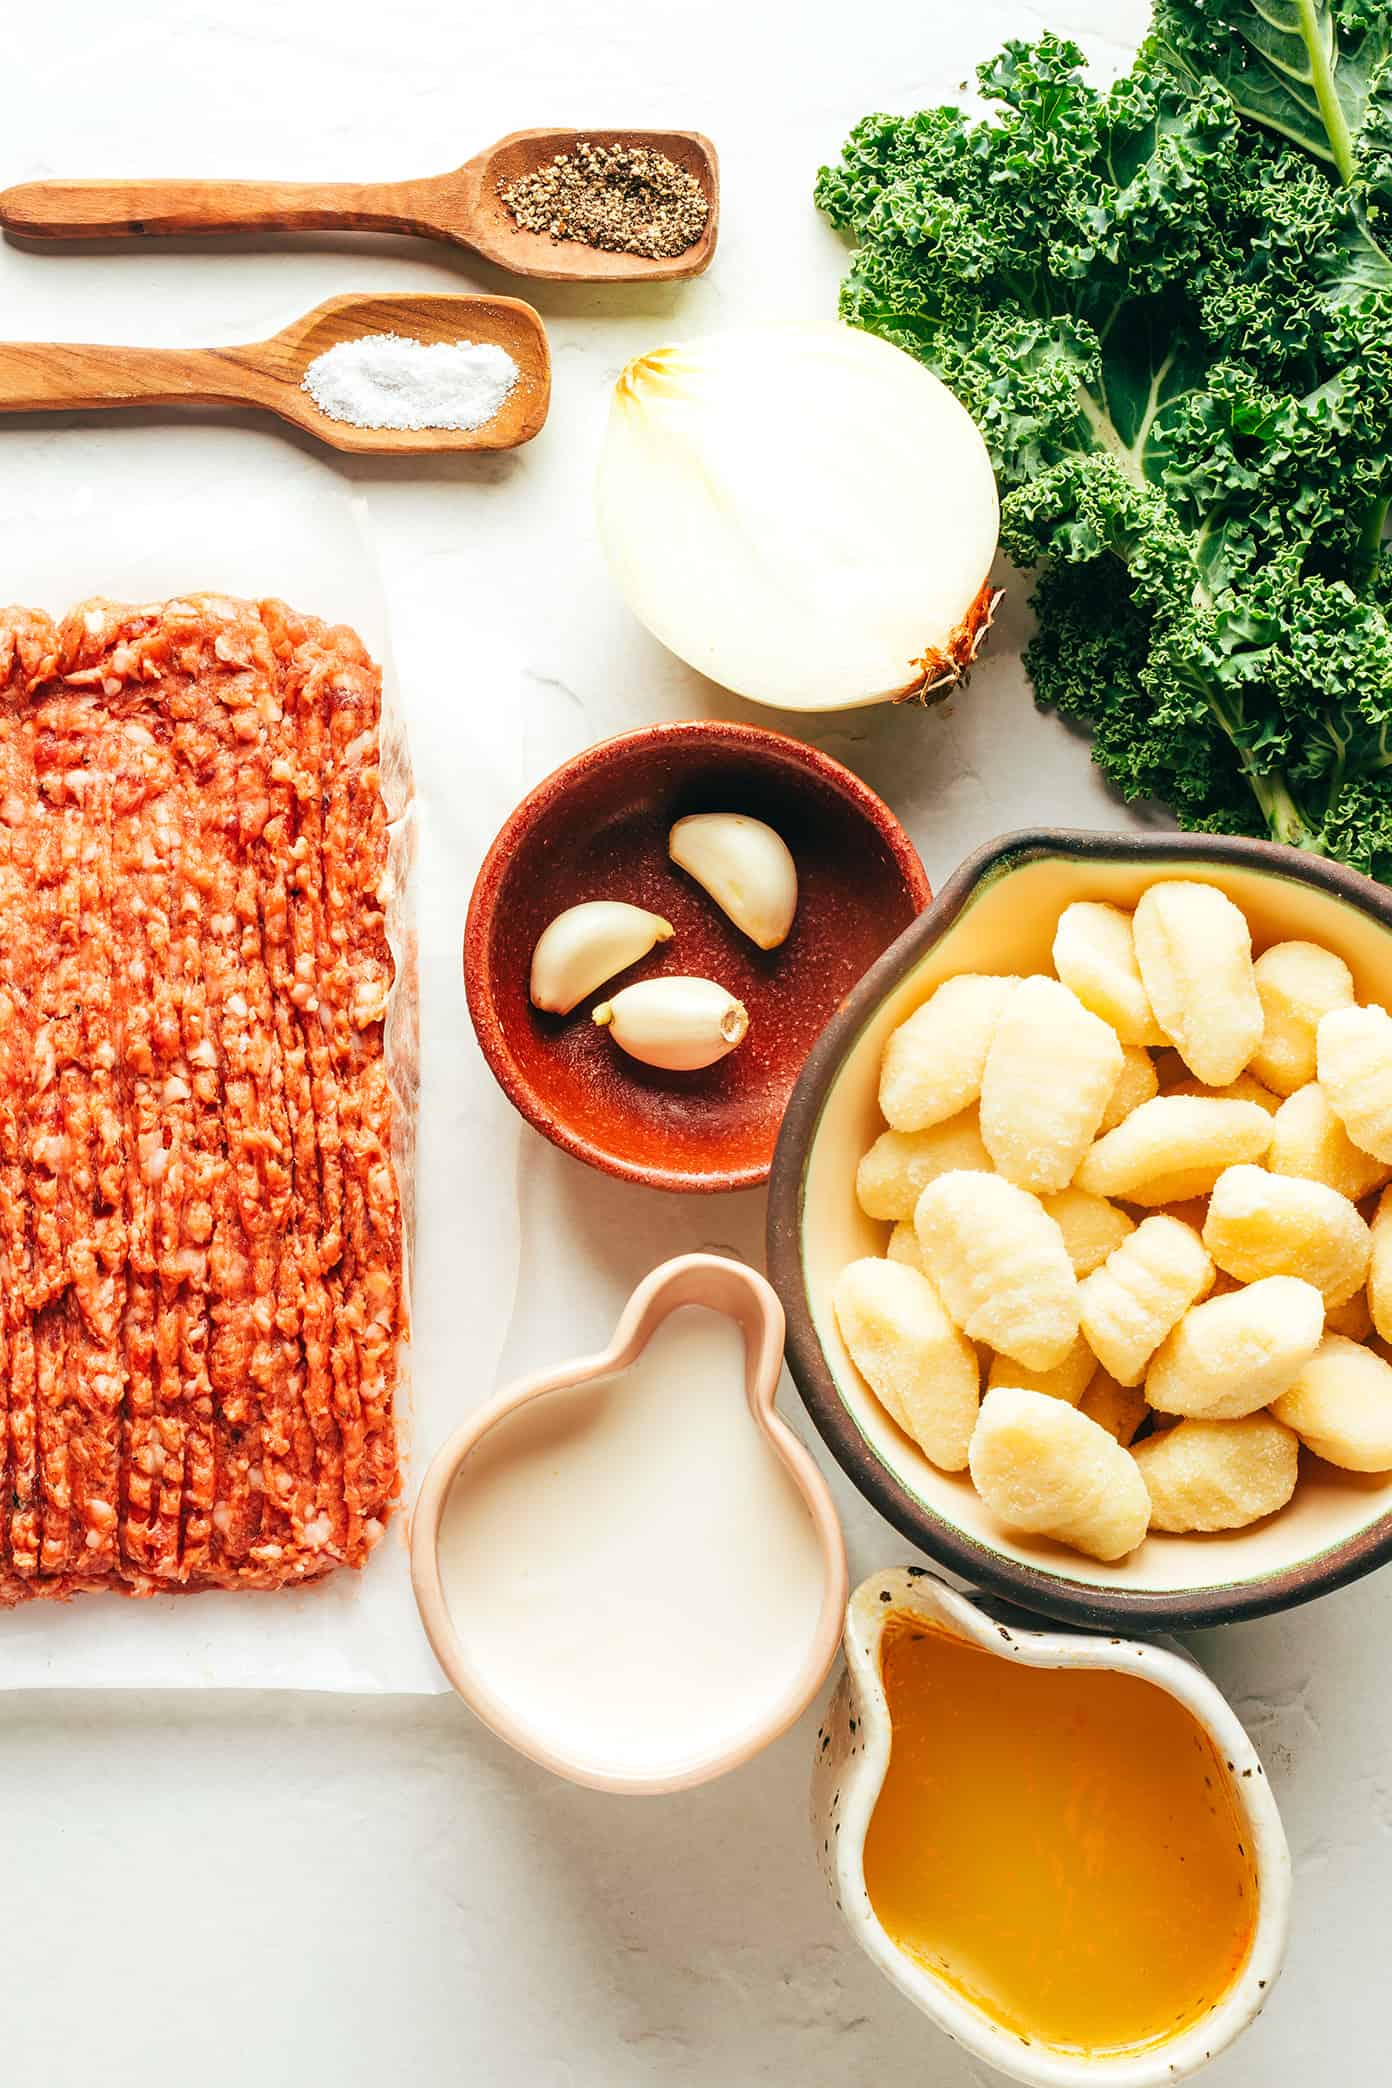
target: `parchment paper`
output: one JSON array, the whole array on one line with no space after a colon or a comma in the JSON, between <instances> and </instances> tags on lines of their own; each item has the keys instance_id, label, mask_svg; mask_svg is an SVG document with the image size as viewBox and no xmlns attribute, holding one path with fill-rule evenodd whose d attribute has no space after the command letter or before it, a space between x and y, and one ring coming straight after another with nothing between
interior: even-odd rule
<instances>
[{"instance_id":1,"label":"parchment paper","mask_svg":"<svg viewBox=\"0 0 1392 2088\"><path fill-rule=\"evenodd\" d=\"M403 1200L408 1283L414 1230L414 1133L418 1059L418 959L410 892L415 843L411 771L386 625L385 600L359 497L334 468L269 432L197 423L161 427L158 441L131 440L128 426L54 430L7 441L0 493L0 600L41 607L58 616L89 594L138 602L201 589L248 597L279 596L301 611L353 626L383 669L383 785L391 821L386 924L398 972L386 1021L388 1066L398 1097L395 1150ZM103 1593L63 1604L40 1601L0 1615L0 1688L202 1687L433 1691L444 1686L421 1631L410 1589L404 1514L401 1510L361 1574L342 1569L320 1585L285 1593L201 1593L135 1601ZM404 1356L398 1396L405 1474L403 1505L412 1498L410 1385ZM68 449L61 472L41 468L56 444ZM83 472L72 471L72 444L81 444Z\"/></svg>"}]
</instances>

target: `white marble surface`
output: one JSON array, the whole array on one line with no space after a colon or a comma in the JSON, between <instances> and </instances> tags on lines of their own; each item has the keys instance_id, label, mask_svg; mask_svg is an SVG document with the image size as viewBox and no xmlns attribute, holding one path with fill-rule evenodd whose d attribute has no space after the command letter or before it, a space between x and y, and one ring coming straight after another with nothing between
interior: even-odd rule
<instances>
[{"instance_id":1,"label":"white marble surface","mask_svg":"<svg viewBox=\"0 0 1392 2088\"><path fill-rule=\"evenodd\" d=\"M1005 34L1069 28L1103 66L1120 63L1144 20L1138 0L714 1L637 8L609 0L518 0L507 6L352 0L149 0L140 10L58 0L9 27L1 181L64 173L382 176L448 167L506 129L538 121L669 122L706 129L722 149L726 205L718 263L698 285L634 294L537 290L555 347L555 405L543 438L516 457L438 465L332 463L249 420L228 434L225 471L268 447L363 494L389 601L393 643L422 781L426 1044L417 1371L466 1410L500 1379L593 1341L633 1281L662 1254L716 1242L758 1256L762 1201L648 1197L588 1173L521 1129L480 1067L455 962L471 874L497 822L526 785L589 739L648 718L740 710L647 641L609 592L592 536L588 485L608 384L627 355L679 330L832 311L841 249L810 208L810 179L859 114L948 95ZM0 1699L3 2078L65 2088L410 2080L562 2088L961 2085L981 2078L844 1944L806 1845L805 1787L813 1720L726 1783L664 1802L608 1800L553 1782L495 1744L450 1698L29 1694ZM1383 1632L1392 1621L1392 1581L1384 1577L1293 1615L1207 1636L1199 1649L1264 1748L1298 1864L1295 1936L1288 1974L1262 2022L1209 2076L1220 2088L1316 2088L1385 2077L1383 2009L1392 1797ZM7 335L196 342L253 337L346 287L520 287L429 247L316 237L267 253L248 244L46 255L0 250L0 310ZM1080 742L1032 713L1015 657L1026 617L1017 587L984 669L951 713L859 715L822 723L815 736L889 794L939 880L973 843L1035 819L1117 825ZM172 503L220 499L221 471L173 484L194 450L157 417L122 425L27 423L0 430L0 500L42 472L49 528L88 497L93 443L168 458ZM905 1556L901 1542L837 1479L857 1570Z\"/></svg>"}]
</instances>

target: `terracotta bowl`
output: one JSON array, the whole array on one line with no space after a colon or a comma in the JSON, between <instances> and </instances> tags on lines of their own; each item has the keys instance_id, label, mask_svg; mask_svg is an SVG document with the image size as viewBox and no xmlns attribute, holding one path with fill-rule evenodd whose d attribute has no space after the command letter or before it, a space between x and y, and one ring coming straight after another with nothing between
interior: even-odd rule
<instances>
[{"instance_id":1,"label":"terracotta bowl","mask_svg":"<svg viewBox=\"0 0 1392 2088\"><path fill-rule=\"evenodd\" d=\"M913 846L884 803L848 769L808 745L773 731L719 720L647 727L588 748L539 784L511 815L486 856L472 895L464 944L465 983L473 1025L495 1078L519 1111L559 1148L612 1175L671 1191L716 1191L753 1187L766 1180L784 1108L809 1048L861 976L929 901L929 882ZM670 919L675 936L617 977L605 991L663 973L708 976L728 987L750 1010L750 1034L726 1060L696 1073L665 1073L628 1058L589 1018L589 1001L564 1018L539 1013L527 995L532 950L549 920L577 902L624 898ZM739 933L705 892L667 859L667 837L673 821L691 812L736 810L764 819L784 837L798 865L800 905L790 934L780 949L763 953Z\"/></svg>"},{"instance_id":2,"label":"terracotta bowl","mask_svg":"<svg viewBox=\"0 0 1392 2088\"><path fill-rule=\"evenodd\" d=\"M975 1584L1031 1609L1101 1627L1194 1628L1284 1609L1346 1584L1392 1558L1392 1476L1343 1473L1304 1454L1296 1497L1282 1512L1245 1530L1204 1536L1151 1535L1129 1559L1106 1566L1039 1539L1009 1536L994 1522L966 1476L942 1474L888 1419L851 1362L836 1326L830 1298L836 1277L852 1258L884 1252L889 1229L863 1216L854 1196L855 1164L884 1125L877 1108L878 1064L887 1035L948 975L965 971L1022 972L1050 969L1053 930L1063 905L1088 897L1131 907L1148 884L1163 876L1197 877L1219 886L1245 911L1256 948L1298 937L1326 945L1347 960L1361 1001L1392 1002L1392 893L1346 868L1268 843L1192 835L1131 836L1043 830L1004 837L969 857L926 912L865 977L811 1052L785 1117L772 1172L767 1263L788 1315L788 1363L818 1429L859 1489L912 1541Z\"/></svg>"}]
</instances>

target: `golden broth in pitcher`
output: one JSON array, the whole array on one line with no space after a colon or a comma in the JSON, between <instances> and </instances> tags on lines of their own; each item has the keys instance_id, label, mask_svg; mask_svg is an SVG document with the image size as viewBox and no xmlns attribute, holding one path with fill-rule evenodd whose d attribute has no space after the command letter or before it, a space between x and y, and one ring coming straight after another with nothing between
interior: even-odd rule
<instances>
[{"instance_id":1,"label":"golden broth in pitcher","mask_svg":"<svg viewBox=\"0 0 1392 2088\"><path fill-rule=\"evenodd\" d=\"M1226 1994L1246 1959L1255 1932L1258 1887L1241 1814L1210 1738L1185 1705L1138 1676L1103 1669L1035 1669L906 1619L886 1630L881 1661L892 1731L891 1760L864 1845L864 1877L875 1914L896 1946L1021 2038L1074 2051L1105 2052L1151 2045L1186 2027Z\"/></svg>"}]
</instances>

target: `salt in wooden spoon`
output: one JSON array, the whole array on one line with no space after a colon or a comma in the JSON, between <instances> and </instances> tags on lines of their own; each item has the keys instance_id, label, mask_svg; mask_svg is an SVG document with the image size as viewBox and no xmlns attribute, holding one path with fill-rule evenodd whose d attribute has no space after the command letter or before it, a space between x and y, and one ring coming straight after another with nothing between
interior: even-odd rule
<instances>
[{"instance_id":1,"label":"salt in wooden spoon","mask_svg":"<svg viewBox=\"0 0 1392 2088\"><path fill-rule=\"evenodd\" d=\"M690 131L539 129L514 132L451 173L396 183L309 183L163 180L109 183L68 181L27 183L0 192L0 224L22 238L54 241L319 229L413 233L467 248L513 274L548 279L593 282L650 281L696 276L711 263L717 232L719 183L715 151L707 138ZM709 217L699 240L677 257L658 259L605 251L521 229L505 206L498 189L581 142L654 148L697 176L709 201Z\"/></svg>"},{"instance_id":2,"label":"salt in wooden spoon","mask_svg":"<svg viewBox=\"0 0 1392 2088\"><path fill-rule=\"evenodd\" d=\"M537 312L520 300L460 294L341 296L321 305L266 341L222 348L171 349L48 342L0 342L0 414L185 404L252 406L271 412L341 451L384 455L505 449L530 440L545 422L551 389L548 340ZM493 342L506 350L519 366L518 382L493 419L477 429L370 429L328 417L301 386L308 364L339 342L389 332L427 342Z\"/></svg>"}]
</instances>

